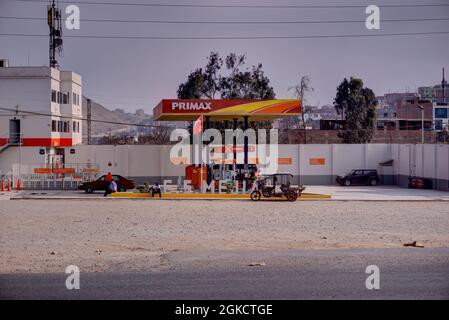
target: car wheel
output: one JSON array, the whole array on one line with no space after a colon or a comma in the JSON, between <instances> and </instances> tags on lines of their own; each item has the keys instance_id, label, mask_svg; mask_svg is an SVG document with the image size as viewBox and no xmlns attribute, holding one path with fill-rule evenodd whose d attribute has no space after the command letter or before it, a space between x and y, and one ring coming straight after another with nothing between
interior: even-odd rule
<instances>
[{"instance_id":1,"label":"car wheel","mask_svg":"<svg viewBox=\"0 0 449 320\"><path fill-rule=\"evenodd\" d=\"M253 191L250 196L251 198L251 200L256 201L260 200L261 196L261 193L258 191Z\"/></svg>"},{"instance_id":2,"label":"car wheel","mask_svg":"<svg viewBox=\"0 0 449 320\"><path fill-rule=\"evenodd\" d=\"M121 192L125 192L128 190L124 187L122 186L118 188L118 191Z\"/></svg>"},{"instance_id":3,"label":"car wheel","mask_svg":"<svg viewBox=\"0 0 449 320\"><path fill-rule=\"evenodd\" d=\"M376 179L372 179L371 181L370 179L370 185L373 186L377 186L378 182Z\"/></svg>"},{"instance_id":4,"label":"car wheel","mask_svg":"<svg viewBox=\"0 0 449 320\"><path fill-rule=\"evenodd\" d=\"M89 194L93 193L94 191L95 190L91 187L86 187L85 192Z\"/></svg>"},{"instance_id":5,"label":"car wheel","mask_svg":"<svg viewBox=\"0 0 449 320\"><path fill-rule=\"evenodd\" d=\"M351 182L348 178L346 181L345 179L344 185L346 186L350 186L351 184Z\"/></svg>"}]
</instances>

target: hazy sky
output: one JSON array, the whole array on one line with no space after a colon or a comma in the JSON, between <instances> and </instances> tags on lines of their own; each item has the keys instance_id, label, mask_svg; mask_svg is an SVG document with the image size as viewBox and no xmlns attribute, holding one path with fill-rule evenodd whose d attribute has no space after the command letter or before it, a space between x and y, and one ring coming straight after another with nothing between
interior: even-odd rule
<instances>
[{"instance_id":1,"label":"hazy sky","mask_svg":"<svg viewBox=\"0 0 449 320\"><path fill-rule=\"evenodd\" d=\"M435 84L441 82L441 67L449 68L449 34L382 37L299 39L234 40L144 40L65 38L64 43L64 56L59 58L61 69L74 71L82 75L84 94L110 108L122 107L130 111L143 107L149 114L160 99L175 97L178 84L185 80L189 72L205 64L207 57L211 51L217 51L223 56L231 52L247 54L247 66L261 62L266 73L271 80L278 98L292 98L294 93L287 89L298 82L300 75L311 75L314 91L308 99L311 104L323 104L332 103L336 87L344 77L358 76L378 95L390 92L415 91L418 86ZM381 29L377 31L367 31L364 22L333 24L168 24L87 22L82 19L91 19L221 21L311 21L350 20L365 21L365 8L288 9L282 8L205 8L86 5L73 1L81 9L81 29L74 31L64 30L65 35L105 35L189 37L206 36L226 37L245 36L288 36L397 33L440 31L449 31L449 20L434 21L382 22L383 19L449 18L449 7L381 8ZM48 37L12 37L0 36L0 57L9 59L12 65L48 65ZM360 5L449 3L449 0L358 1L352 0L333 1L257 0L130 0L131 3L161 3L275 5L304 4ZM0 0L0 16L31 17L46 17L46 3L40 2L33 3L10 0ZM0 18L0 33L48 34L48 28L45 20L13 20ZM112 2L128 3L124 0L107 0ZM60 7L64 10L68 3L61 3ZM91 0L98 3L106 0Z\"/></svg>"}]
</instances>

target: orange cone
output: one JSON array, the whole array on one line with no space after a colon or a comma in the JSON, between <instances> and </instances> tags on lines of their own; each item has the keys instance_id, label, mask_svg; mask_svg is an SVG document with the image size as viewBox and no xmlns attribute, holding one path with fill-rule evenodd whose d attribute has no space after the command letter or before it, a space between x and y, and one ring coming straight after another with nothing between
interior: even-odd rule
<instances>
[{"instance_id":1,"label":"orange cone","mask_svg":"<svg viewBox=\"0 0 449 320\"><path fill-rule=\"evenodd\" d=\"M1 183L1 192L4 192L5 190L4 180L2 178Z\"/></svg>"},{"instance_id":2,"label":"orange cone","mask_svg":"<svg viewBox=\"0 0 449 320\"><path fill-rule=\"evenodd\" d=\"M20 177L17 181L17 191L20 191L21 189L21 182Z\"/></svg>"},{"instance_id":3,"label":"orange cone","mask_svg":"<svg viewBox=\"0 0 449 320\"><path fill-rule=\"evenodd\" d=\"M11 190L11 184L9 179L8 178L7 187L7 191L10 192Z\"/></svg>"}]
</instances>

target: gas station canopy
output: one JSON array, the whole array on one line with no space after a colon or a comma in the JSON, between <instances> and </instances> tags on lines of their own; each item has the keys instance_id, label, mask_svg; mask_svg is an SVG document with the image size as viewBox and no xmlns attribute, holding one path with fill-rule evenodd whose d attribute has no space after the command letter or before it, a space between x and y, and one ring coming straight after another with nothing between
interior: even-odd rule
<instances>
[{"instance_id":1,"label":"gas station canopy","mask_svg":"<svg viewBox=\"0 0 449 320\"><path fill-rule=\"evenodd\" d=\"M301 111L301 101L296 99L268 100L217 100L195 99L163 99L153 110L154 121L184 121L195 120L202 114L211 121L224 120L229 120L247 117L249 121L259 121L272 120L279 118L299 115Z\"/></svg>"}]
</instances>

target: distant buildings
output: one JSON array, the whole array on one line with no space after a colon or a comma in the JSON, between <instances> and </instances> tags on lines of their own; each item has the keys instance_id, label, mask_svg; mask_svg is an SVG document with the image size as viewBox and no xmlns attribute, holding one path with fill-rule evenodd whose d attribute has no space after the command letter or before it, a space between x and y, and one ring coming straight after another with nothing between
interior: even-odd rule
<instances>
[{"instance_id":1,"label":"distant buildings","mask_svg":"<svg viewBox=\"0 0 449 320\"><path fill-rule=\"evenodd\" d=\"M142 118L146 116L145 111L144 109L138 109L135 111L135 115L138 117L142 117Z\"/></svg>"},{"instance_id":2,"label":"distant buildings","mask_svg":"<svg viewBox=\"0 0 449 320\"><path fill-rule=\"evenodd\" d=\"M338 118L339 117L334 106L329 104L327 105L313 107L309 107L308 111L305 115L306 122L311 122L313 127L313 122L316 121L314 122L321 120L333 120Z\"/></svg>"},{"instance_id":3,"label":"distant buildings","mask_svg":"<svg viewBox=\"0 0 449 320\"><path fill-rule=\"evenodd\" d=\"M449 87L445 86L444 91L444 96L443 93L443 89L441 85L434 85L436 86L423 87L419 87L418 90L418 94L424 99L429 100L433 102L440 103L444 102L445 103L449 103Z\"/></svg>"},{"instance_id":4,"label":"distant buildings","mask_svg":"<svg viewBox=\"0 0 449 320\"><path fill-rule=\"evenodd\" d=\"M432 130L433 126L433 103L429 100L421 99L418 93L390 93L378 98L378 129L395 130L420 130L422 123L422 116L424 116L424 130ZM424 112L423 115L420 107L423 107Z\"/></svg>"},{"instance_id":5,"label":"distant buildings","mask_svg":"<svg viewBox=\"0 0 449 320\"><path fill-rule=\"evenodd\" d=\"M424 119L424 129L428 131L434 130L439 131L447 130L449 118L449 89L445 79L443 70L443 78L440 85L420 87L417 93L390 93L380 97L377 97L378 101L378 129L397 130L421 130L421 124ZM422 113L420 107L424 108Z\"/></svg>"},{"instance_id":6,"label":"distant buildings","mask_svg":"<svg viewBox=\"0 0 449 320\"><path fill-rule=\"evenodd\" d=\"M304 113L305 111L304 117L306 124L306 129L321 129L321 124L325 120L335 120L339 118L339 117L334 106L327 104L329 105L317 106L304 106ZM275 127L282 129L286 129L290 127L290 123L293 119L282 119L275 121ZM302 120L301 116L295 121L299 124ZM299 126L302 128L302 125Z\"/></svg>"},{"instance_id":7,"label":"distant buildings","mask_svg":"<svg viewBox=\"0 0 449 320\"><path fill-rule=\"evenodd\" d=\"M442 83L434 86L431 86L419 87L418 90L419 95L424 99L431 100L432 102L441 103L449 103L449 88L447 82L444 77L444 75L443 74L443 78Z\"/></svg>"}]
</instances>

